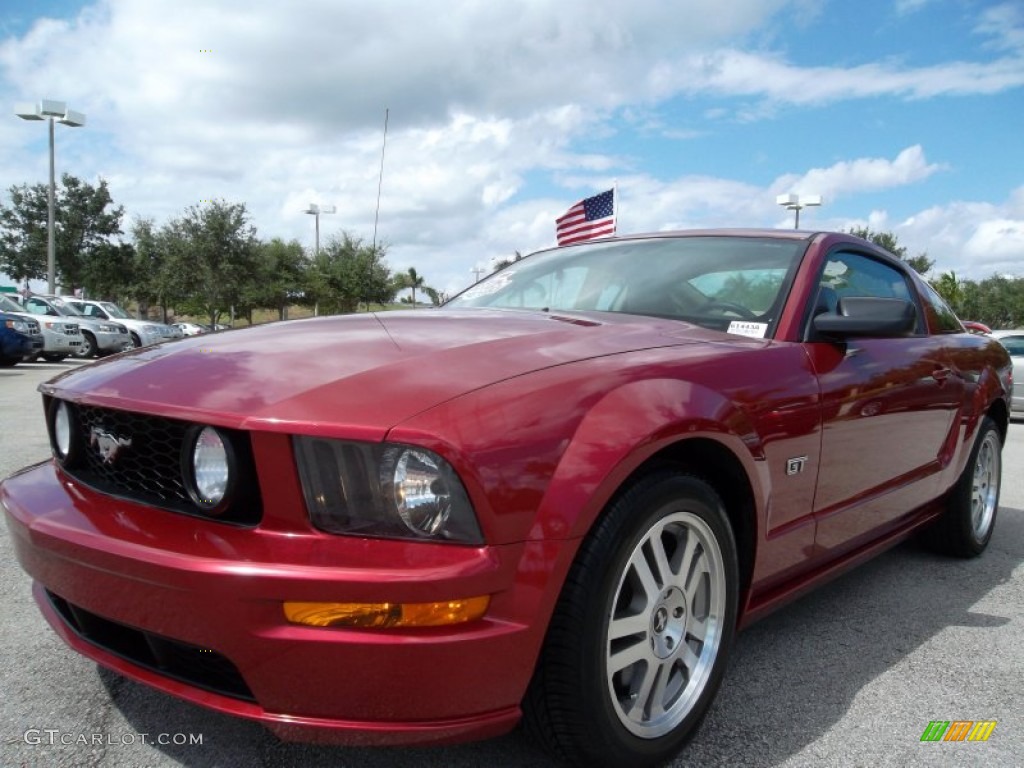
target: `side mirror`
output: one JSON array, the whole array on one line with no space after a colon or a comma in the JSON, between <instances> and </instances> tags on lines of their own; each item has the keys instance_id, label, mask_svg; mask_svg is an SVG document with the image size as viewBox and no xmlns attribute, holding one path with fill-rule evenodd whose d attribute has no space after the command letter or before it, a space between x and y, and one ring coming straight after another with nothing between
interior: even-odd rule
<instances>
[{"instance_id":1,"label":"side mirror","mask_svg":"<svg viewBox=\"0 0 1024 768\"><path fill-rule=\"evenodd\" d=\"M823 336L837 338L860 337L897 337L909 335L914 331L916 324L916 310L911 302L903 299L864 297L845 297L839 300L836 313L823 313L814 317L812 322L815 330Z\"/></svg>"}]
</instances>

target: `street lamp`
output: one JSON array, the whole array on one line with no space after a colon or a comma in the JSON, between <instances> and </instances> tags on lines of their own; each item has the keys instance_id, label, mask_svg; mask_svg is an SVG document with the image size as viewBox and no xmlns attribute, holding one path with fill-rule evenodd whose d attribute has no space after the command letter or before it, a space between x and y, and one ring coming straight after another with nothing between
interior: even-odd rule
<instances>
[{"instance_id":1,"label":"street lamp","mask_svg":"<svg viewBox=\"0 0 1024 768\"><path fill-rule=\"evenodd\" d=\"M819 195L808 195L802 196L792 193L777 195L776 203L789 209L795 211L795 220L794 229L799 229L800 211L803 207L818 206L822 205L822 197Z\"/></svg>"},{"instance_id":2,"label":"street lamp","mask_svg":"<svg viewBox=\"0 0 1024 768\"><path fill-rule=\"evenodd\" d=\"M54 209L55 187L54 150L54 120L71 127L83 127L86 120L85 114L68 109L65 102L44 99L35 103L21 103L15 106L15 113L24 120L49 120L49 169L48 214L47 266L48 282L48 294L56 294L55 267L55 218Z\"/></svg>"},{"instance_id":3,"label":"street lamp","mask_svg":"<svg viewBox=\"0 0 1024 768\"><path fill-rule=\"evenodd\" d=\"M315 255L319 256L319 218L321 214L332 214L336 213L336 205L325 206L321 206L312 202L303 213L314 215L316 224Z\"/></svg>"}]
</instances>

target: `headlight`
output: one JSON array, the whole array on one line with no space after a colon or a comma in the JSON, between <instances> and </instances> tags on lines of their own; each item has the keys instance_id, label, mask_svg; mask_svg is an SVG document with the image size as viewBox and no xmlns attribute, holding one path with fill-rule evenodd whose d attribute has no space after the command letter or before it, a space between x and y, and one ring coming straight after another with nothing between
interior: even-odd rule
<instances>
[{"instance_id":1,"label":"headlight","mask_svg":"<svg viewBox=\"0 0 1024 768\"><path fill-rule=\"evenodd\" d=\"M296 458L308 511L314 527L333 533L452 542L479 545L483 540L477 519L464 487L451 465L437 454L424 448L391 444L380 445L298 436L294 440Z\"/></svg>"},{"instance_id":2,"label":"headlight","mask_svg":"<svg viewBox=\"0 0 1024 768\"><path fill-rule=\"evenodd\" d=\"M119 333L119 327L114 325L106 324L101 324L97 326L98 332L109 333Z\"/></svg>"},{"instance_id":3,"label":"headlight","mask_svg":"<svg viewBox=\"0 0 1024 768\"><path fill-rule=\"evenodd\" d=\"M78 421L70 406L64 400L52 399L47 409L51 446L55 456L61 464L67 466L73 464L77 458L82 442L78 434L79 428Z\"/></svg>"},{"instance_id":4,"label":"headlight","mask_svg":"<svg viewBox=\"0 0 1024 768\"><path fill-rule=\"evenodd\" d=\"M25 321L8 319L4 321L6 327L20 333L28 333L29 329L28 325Z\"/></svg>"},{"instance_id":5,"label":"headlight","mask_svg":"<svg viewBox=\"0 0 1024 768\"><path fill-rule=\"evenodd\" d=\"M182 467L187 489L194 503L206 512L216 514L224 509L229 500L234 483L234 456L231 443L212 427L197 427L192 429L184 444L182 458Z\"/></svg>"}]
</instances>

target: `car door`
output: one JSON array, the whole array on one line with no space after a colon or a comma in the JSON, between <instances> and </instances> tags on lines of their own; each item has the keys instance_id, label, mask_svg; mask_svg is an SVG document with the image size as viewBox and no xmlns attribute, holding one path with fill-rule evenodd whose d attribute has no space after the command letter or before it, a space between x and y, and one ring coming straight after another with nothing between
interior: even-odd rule
<instances>
[{"instance_id":1,"label":"car door","mask_svg":"<svg viewBox=\"0 0 1024 768\"><path fill-rule=\"evenodd\" d=\"M963 394L963 383L952 372L940 339L929 334L912 281L900 265L848 248L829 253L820 278L818 307L831 312L846 297L898 298L911 301L917 309L917 330L909 336L890 338L849 338L842 343L809 337L807 348L821 388L822 408L821 458L814 502L817 523L816 544L824 553L839 554L892 527L915 508L936 496L943 464L941 458L948 443Z\"/></svg>"}]
</instances>

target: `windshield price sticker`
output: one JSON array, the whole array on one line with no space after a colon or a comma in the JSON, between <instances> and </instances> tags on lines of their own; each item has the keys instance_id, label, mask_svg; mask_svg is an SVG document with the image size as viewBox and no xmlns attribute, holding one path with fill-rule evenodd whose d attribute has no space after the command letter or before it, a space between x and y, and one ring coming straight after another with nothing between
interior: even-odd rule
<instances>
[{"instance_id":1,"label":"windshield price sticker","mask_svg":"<svg viewBox=\"0 0 1024 768\"><path fill-rule=\"evenodd\" d=\"M745 336L753 338L764 338L767 332L768 324L764 323L739 321L732 321L729 326L727 332L733 334Z\"/></svg>"}]
</instances>

